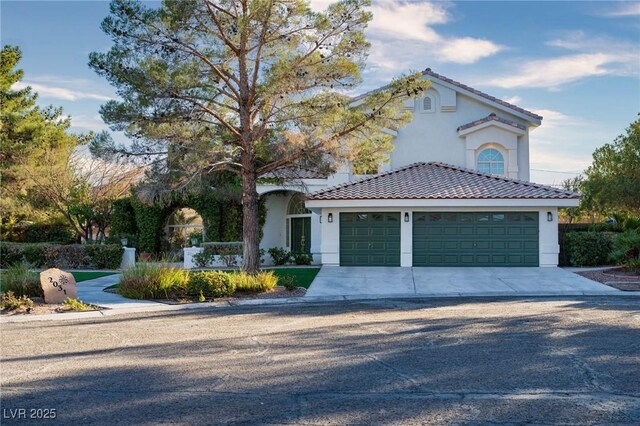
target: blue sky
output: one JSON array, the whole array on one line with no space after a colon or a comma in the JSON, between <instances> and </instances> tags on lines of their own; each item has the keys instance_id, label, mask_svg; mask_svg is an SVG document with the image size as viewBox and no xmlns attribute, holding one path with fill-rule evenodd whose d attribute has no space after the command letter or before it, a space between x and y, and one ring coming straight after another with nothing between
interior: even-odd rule
<instances>
[{"instance_id":1,"label":"blue sky","mask_svg":"<svg viewBox=\"0 0 640 426\"><path fill-rule=\"evenodd\" d=\"M367 32L372 46L362 91L387 83L395 75L428 67L439 73L543 115L543 125L531 133L531 158L532 180L540 183L555 184L588 166L594 148L615 139L640 112L640 2L404 2L392 0L373 1L374 19ZM40 93L39 103L61 106L72 118L75 131L108 129L97 113L104 100L117 97L112 87L87 67L89 52L107 50L112 43L100 30L100 22L108 13L108 3L100 1L4 1L0 3L0 23L2 43L19 45L23 51L24 82ZM326 0L313 0L312 7L320 9L330 2Z\"/></svg>"}]
</instances>

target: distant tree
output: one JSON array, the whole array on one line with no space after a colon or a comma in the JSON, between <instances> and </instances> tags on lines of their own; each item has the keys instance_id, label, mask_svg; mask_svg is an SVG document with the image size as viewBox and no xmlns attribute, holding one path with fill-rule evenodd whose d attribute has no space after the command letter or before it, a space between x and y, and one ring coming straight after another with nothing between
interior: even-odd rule
<instances>
[{"instance_id":1,"label":"distant tree","mask_svg":"<svg viewBox=\"0 0 640 426\"><path fill-rule=\"evenodd\" d=\"M583 194L583 197L579 206L575 207L560 209L560 215L569 223L580 220L584 216L587 209L586 206L587 203L585 199L583 185L585 180L583 175L579 175L565 180L561 183L561 187L565 190Z\"/></svg>"},{"instance_id":2,"label":"distant tree","mask_svg":"<svg viewBox=\"0 0 640 426\"><path fill-rule=\"evenodd\" d=\"M140 179L142 172L139 168L132 168L120 163L88 158L85 154L69 153L66 162L58 164L54 167L47 165L47 173L35 173L32 177L32 185L28 194L29 201L35 206L53 211L64 217L79 239L87 242L103 241L110 223L115 201L130 194L132 188Z\"/></svg>"},{"instance_id":3,"label":"distant tree","mask_svg":"<svg viewBox=\"0 0 640 426\"><path fill-rule=\"evenodd\" d=\"M37 94L33 93L30 87L19 89L11 88L23 78L23 71L16 68L21 58L20 48L13 46L5 46L0 53L0 168L2 172L0 187L0 207L2 214L3 229L21 219L44 218L45 212L34 208L28 199L29 192L35 184L34 178L43 181L50 180L50 171L65 165L69 154L77 147L89 142L91 135L78 135L69 133L70 121L68 117L63 116L62 109L51 107L41 108L36 105Z\"/></svg>"},{"instance_id":4,"label":"distant tree","mask_svg":"<svg viewBox=\"0 0 640 426\"><path fill-rule=\"evenodd\" d=\"M594 206L603 211L615 211L640 216L640 117L626 129L626 134L618 136L613 143L607 144L597 149L593 155L593 163L586 171L586 180L583 185L585 191L593 201Z\"/></svg>"},{"instance_id":5,"label":"distant tree","mask_svg":"<svg viewBox=\"0 0 640 426\"><path fill-rule=\"evenodd\" d=\"M313 12L305 0L212 0L166 1L158 8L150 8L134 0L113 0L110 13L101 26L115 43L108 53L91 53L90 66L114 85L123 100L107 102L101 110L102 117L113 129L125 131L134 141L132 146L117 146L103 135L92 145L93 152L104 155L117 154L145 159L162 178L160 190L182 188L207 173L220 170L231 171L241 177L243 215L244 269L254 273L259 267L259 223L257 178L282 168L303 166L330 171L345 161L356 160L366 168L367 159L384 160L391 148L391 136L383 131L405 125L412 115L403 108L404 98L418 95L429 85L418 74L396 79L388 86L355 101L345 94L359 85L369 46L363 32L372 15L366 10L369 0L344 0L330 5L325 12Z\"/></svg>"}]
</instances>

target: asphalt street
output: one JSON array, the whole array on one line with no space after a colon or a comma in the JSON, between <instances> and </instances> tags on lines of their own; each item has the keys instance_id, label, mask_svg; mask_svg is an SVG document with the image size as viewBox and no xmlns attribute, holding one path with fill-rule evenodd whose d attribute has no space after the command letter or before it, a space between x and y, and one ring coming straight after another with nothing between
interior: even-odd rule
<instances>
[{"instance_id":1,"label":"asphalt street","mask_svg":"<svg viewBox=\"0 0 640 426\"><path fill-rule=\"evenodd\" d=\"M587 297L546 299L507 299L393 300L295 305L223 307L206 310L123 315L83 320L1 324L1 424L309 424L581 424L640 424L640 302L639 298ZM53 411L56 419L37 419Z\"/></svg>"}]
</instances>

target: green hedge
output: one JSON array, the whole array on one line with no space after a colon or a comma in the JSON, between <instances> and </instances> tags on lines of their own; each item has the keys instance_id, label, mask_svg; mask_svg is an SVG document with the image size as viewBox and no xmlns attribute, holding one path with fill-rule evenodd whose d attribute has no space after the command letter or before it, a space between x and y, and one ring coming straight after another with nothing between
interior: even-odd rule
<instances>
[{"instance_id":1,"label":"green hedge","mask_svg":"<svg viewBox=\"0 0 640 426\"><path fill-rule=\"evenodd\" d=\"M612 233L606 232L569 232L564 235L564 248L569 264L573 266L595 266L604 265L609 263L609 255L612 249L611 243Z\"/></svg>"},{"instance_id":2,"label":"green hedge","mask_svg":"<svg viewBox=\"0 0 640 426\"><path fill-rule=\"evenodd\" d=\"M124 251L121 245L113 244L97 245L99 244L82 245L78 244L60 245L41 243L28 244L8 243L2 242L0 246L0 267L6 268L19 263L26 262L36 268L42 268L55 267L63 269L89 268L94 269L115 269L119 268Z\"/></svg>"},{"instance_id":3,"label":"green hedge","mask_svg":"<svg viewBox=\"0 0 640 426\"><path fill-rule=\"evenodd\" d=\"M136 247L139 253L150 253L157 254L162 251L162 242L166 220L172 213L181 208L186 207L194 209L202 218L206 233L206 241L221 241L225 242L242 240L242 210L240 182L237 176L226 174L221 174L213 179L212 183L183 192L177 192L164 199L151 203L142 202L135 195L115 201L110 228L110 233L112 240L127 237L129 241L129 246ZM261 197L259 207L259 222L261 226L261 233L266 217L265 201Z\"/></svg>"},{"instance_id":4,"label":"green hedge","mask_svg":"<svg viewBox=\"0 0 640 426\"><path fill-rule=\"evenodd\" d=\"M187 290L187 294L194 296L212 297L214 298L225 297L233 295L235 291L235 285L230 279L229 274L217 271L204 271L202 272L194 272L189 275Z\"/></svg>"}]
</instances>

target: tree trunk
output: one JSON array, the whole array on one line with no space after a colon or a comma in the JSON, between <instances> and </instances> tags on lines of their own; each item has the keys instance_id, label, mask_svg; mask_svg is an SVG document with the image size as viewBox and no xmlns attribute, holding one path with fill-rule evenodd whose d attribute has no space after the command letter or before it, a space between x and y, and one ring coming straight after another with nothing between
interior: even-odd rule
<instances>
[{"instance_id":1,"label":"tree trunk","mask_svg":"<svg viewBox=\"0 0 640 426\"><path fill-rule=\"evenodd\" d=\"M242 196L243 226L243 264L242 269L249 273L255 273L259 271L260 265L259 243L260 239L259 210L259 197L256 187L256 177L252 167L245 167L242 173L242 187L243 191Z\"/></svg>"}]
</instances>

